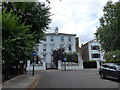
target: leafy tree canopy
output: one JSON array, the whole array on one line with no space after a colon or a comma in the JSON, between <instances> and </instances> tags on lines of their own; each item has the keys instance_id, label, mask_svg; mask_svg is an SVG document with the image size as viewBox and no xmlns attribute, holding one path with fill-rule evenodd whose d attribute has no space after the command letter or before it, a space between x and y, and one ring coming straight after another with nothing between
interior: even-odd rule
<instances>
[{"instance_id":1,"label":"leafy tree canopy","mask_svg":"<svg viewBox=\"0 0 120 90\"><path fill-rule=\"evenodd\" d=\"M50 18L50 14L49 10L50 10L49 6L45 6L45 4L44 3L36 2L3 2L2 5L2 40L2 46L3 46L2 50L3 54L2 52L3 57L2 57L5 63L10 63L24 61L28 59L30 59L31 53L32 50L33 52L33 46L37 43L42 39L44 35L44 31L49 28L48 26L51 20Z\"/></svg>"},{"instance_id":2,"label":"leafy tree canopy","mask_svg":"<svg viewBox=\"0 0 120 90\"><path fill-rule=\"evenodd\" d=\"M120 63L120 51L118 50L114 51L112 51L108 53L105 54L106 62L113 62L118 63L116 62Z\"/></svg>"},{"instance_id":3,"label":"leafy tree canopy","mask_svg":"<svg viewBox=\"0 0 120 90\"><path fill-rule=\"evenodd\" d=\"M19 21L19 18L11 12L5 13L3 10L2 21L2 51L3 59L5 63L9 63L18 62L24 60L22 61L26 60L29 55L29 53L31 50L34 44L35 44L33 40L33 35L28 34L29 31L31 26L29 25L25 26L24 22L22 25Z\"/></svg>"},{"instance_id":4,"label":"leafy tree canopy","mask_svg":"<svg viewBox=\"0 0 120 90\"><path fill-rule=\"evenodd\" d=\"M53 50L52 54L53 58L53 62L57 65L55 66L58 66L58 60L62 60L60 61L64 62L64 58L68 59L65 61L68 62L74 62L78 63L78 57L77 53L73 52L69 53L71 52L65 52L65 48L58 48L60 49Z\"/></svg>"},{"instance_id":5,"label":"leafy tree canopy","mask_svg":"<svg viewBox=\"0 0 120 90\"><path fill-rule=\"evenodd\" d=\"M25 25L31 25L31 27L29 33L34 34L34 39L37 44L39 41L39 40L43 39L44 33L49 27L49 24L51 21L50 17L51 15L50 11L49 13L50 7L45 5L44 3L36 2L7 2L9 3L3 2L2 5L2 9L8 11L6 12L10 12L11 8L14 12L14 14L16 14L19 18L21 23L25 22Z\"/></svg>"},{"instance_id":6,"label":"leafy tree canopy","mask_svg":"<svg viewBox=\"0 0 120 90\"><path fill-rule=\"evenodd\" d=\"M119 47L120 43L120 2L113 3L111 2L107 2L106 6L103 8L104 15L102 15L104 16L100 18L100 25L97 29L97 32L95 34L97 38L100 42L103 50L106 52L114 51L119 50L120 50L120 45Z\"/></svg>"}]
</instances>

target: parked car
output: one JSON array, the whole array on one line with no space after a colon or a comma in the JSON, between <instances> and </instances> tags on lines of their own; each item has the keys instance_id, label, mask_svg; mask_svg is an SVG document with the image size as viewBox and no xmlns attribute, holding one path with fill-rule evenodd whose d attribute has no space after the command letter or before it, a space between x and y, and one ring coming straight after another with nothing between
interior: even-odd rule
<instances>
[{"instance_id":1,"label":"parked car","mask_svg":"<svg viewBox=\"0 0 120 90\"><path fill-rule=\"evenodd\" d=\"M105 63L102 65L101 66L99 69L99 73L101 78L103 79L107 77L110 77L115 78L120 80L120 62L119 64L111 63Z\"/></svg>"}]
</instances>

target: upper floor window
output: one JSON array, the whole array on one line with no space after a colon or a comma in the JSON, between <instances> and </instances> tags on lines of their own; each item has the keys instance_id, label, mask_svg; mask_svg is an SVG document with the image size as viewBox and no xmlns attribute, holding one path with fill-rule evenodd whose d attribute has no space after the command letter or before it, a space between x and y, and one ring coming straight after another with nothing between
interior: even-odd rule
<instances>
[{"instance_id":1,"label":"upper floor window","mask_svg":"<svg viewBox=\"0 0 120 90\"><path fill-rule=\"evenodd\" d=\"M68 37L68 41L71 42L71 37Z\"/></svg>"},{"instance_id":2,"label":"upper floor window","mask_svg":"<svg viewBox=\"0 0 120 90\"><path fill-rule=\"evenodd\" d=\"M72 50L71 45L68 45L68 50Z\"/></svg>"},{"instance_id":3,"label":"upper floor window","mask_svg":"<svg viewBox=\"0 0 120 90\"><path fill-rule=\"evenodd\" d=\"M46 54L43 54L43 59L46 60Z\"/></svg>"},{"instance_id":4,"label":"upper floor window","mask_svg":"<svg viewBox=\"0 0 120 90\"><path fill-rule=\"evenodd\" d=\"M91 50L99 50L101 48L98 46L91 46Z\"/></svg>"},{"instance_id":5,"label":"upper floor window","mask_svg":"<svg viewBox=\"0 0 120 90\"><path fill-rule=\"evenodd\" d=\"M54 37L52 35L51 37L51 41L54 41Z\"/></svg>"},{"instance_id":6,"label":"upper floor window","mask_svg":"<svg viewBox=\"0 0 120 90\"><path fill-rule=\"evenodd\" d=\"M44 44L43 47L43 51L46 51L46 44Z\"/></svg>"},{"instance_id":7,"label":"upper floor window","mask_svg":"<svg viewBox=\"0 0 120 90\"><path fill-rule=\"evenodd\" d=\"M60 48L64 48L64 45L62 44L61 43Z\"/></svg>"},{"instance_id":8,"label":"upper floor window","mask_svg":"<svg viewBox=\"0 0 120 90\"><path fill-rule=\"evenodd\" d=\"M53 51L54 47L54 45L51 45L51 51Z\"/></svg>"},{"instance_id":9,"label":"upper floor window","mask_svg":"<svg viewBox=\"0 0 120 90\"><path fill-rule=\"evenodd\" d=\"M92 58L100 58L100 54L92 54Z\"/></svg>"},{"instance_id":10,"label":"upper floor window","mask_svg":"<svg viewBox=\"0 0 120 90\"><path fill-rule=\"evenodd\" d=\"M47 41L47 37L45 36L43 40L43 41Z\"/></svg>"},{"instance_id":11,"label":"upper floor window","mask_svg":"<svg viewBox=\"0 0 120 90\"><path fill-rule=\"evenodd\" d=\"M61 36L61 42L64 42L64 38L65 37Z\"/></svg>"}]
</instances>

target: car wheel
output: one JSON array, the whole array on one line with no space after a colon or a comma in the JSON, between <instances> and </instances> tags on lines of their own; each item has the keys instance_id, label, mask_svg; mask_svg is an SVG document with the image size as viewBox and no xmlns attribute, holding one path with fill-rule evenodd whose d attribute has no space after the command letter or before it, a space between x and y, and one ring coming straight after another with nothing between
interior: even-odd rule
<instances>
[{"instance_id":1,"label":"car wheel","mask_svg":"<svg viewBox=\"0 0 120 90\"><path fill-rule=\"evenodd\" d=\"M101 79L105 79L105 75L101 73L100 76Z\"/></svg>"}]
</instances>

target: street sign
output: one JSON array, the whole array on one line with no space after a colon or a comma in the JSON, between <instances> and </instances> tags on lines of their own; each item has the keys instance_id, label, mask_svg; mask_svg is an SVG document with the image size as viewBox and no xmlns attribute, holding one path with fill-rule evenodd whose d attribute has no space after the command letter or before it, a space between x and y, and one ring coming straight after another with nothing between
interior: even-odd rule
<instances>
[{"instance_id":1,"label":"street sign","mask_svg":"<svg viewBox=\"0 0 120 90\"><path fill-rule=\"evenodd\" d=\"M68 60L66 59L68 58L64 58L64 61Z\"/></svg>"},{"instance_id":2,"label":"street sign","mask_svg":"<svg viewBox=\"0 0 120 90\"><path fill-rule=\"evenodd\" d=\"M37 55L36 51L33 51L32 54L32 56L37 56Z\"/></svg>"}]
</instances>

